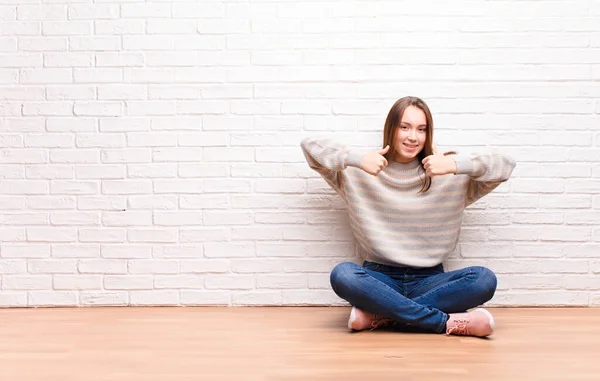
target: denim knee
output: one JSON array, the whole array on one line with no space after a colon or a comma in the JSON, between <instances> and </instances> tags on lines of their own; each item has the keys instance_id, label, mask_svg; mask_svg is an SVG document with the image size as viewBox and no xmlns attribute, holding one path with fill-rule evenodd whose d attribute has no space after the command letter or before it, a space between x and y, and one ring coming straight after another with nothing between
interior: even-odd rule
<instances>
[{"instance_id":1,"label":"denim knee","mask_svg":"<svg viewBox=\"0 0 600 381\"><path fill-rule=\"evenodd\" d=\"M479 266L475 266L472 268L476 275L477 279L475 283L477 288L481 294L482 298L486 300L491 299L494 295L497 288L497 278L495 274L489 269L485 267Z\"/></svg>"},{"instance_id":2,"label":"denim knee","mask_svg":"<svg viewBox=\"0 0 600 381\"><path fill-rule=\"evenodd\" d=\"M357 264L350 262L343 262L336 265L331 272L330 277L330 283L334 292L338 293L339 289L344 286L350 283L356 271L359 266Z\"/></svg>"}]
</instances>

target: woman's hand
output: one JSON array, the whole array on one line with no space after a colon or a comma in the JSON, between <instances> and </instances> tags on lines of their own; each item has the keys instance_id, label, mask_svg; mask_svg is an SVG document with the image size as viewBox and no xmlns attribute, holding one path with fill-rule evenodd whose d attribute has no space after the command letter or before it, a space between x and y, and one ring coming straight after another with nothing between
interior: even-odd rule
<instances>
[{"instance_id":1,"label":"woman's hand","mask_svg":"<svg viewBox=\"0 0 600 381\"><path fill-rule=\"evenodd\" d=\"M388 165L388 161L384 156L389 150L389 145L384 148L378 151L369 152L363 156L360 164L360 168L366 172L370 174L375 176Z\"/></svg>"},{"instance_id":2,"label":"woman's hand","mask_svg":"<svg viewBox=\"0 0 600 381\"><path fill-rule=\"evenodd\" d=\"M427 157L422 161L426 174L430 177L443 175L448 174L456 174L457 168L455 160L450 157L439 154L435 154Z\"/></svg>"}]
</instances>

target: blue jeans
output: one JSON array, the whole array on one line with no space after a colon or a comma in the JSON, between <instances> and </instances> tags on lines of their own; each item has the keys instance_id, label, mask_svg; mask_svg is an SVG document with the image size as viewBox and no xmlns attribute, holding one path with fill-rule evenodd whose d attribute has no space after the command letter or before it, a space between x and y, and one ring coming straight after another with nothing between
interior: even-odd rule
<instances>
[{"instance_id":1,"label":"blue jeans","mask_svg":"<svg viewBox=\"0 0 600 381\"><path fill-rule=\"evenodd\" d=\"M365 261L362 266L349 262L340 263L332 271L330 277L331 286L337 295L358 308L383 317L390 318L401 325L441 333L445 332L449 313L462 312L482 304L491 299L496 291L497 279L493 272L485 267L475 266L449 272L445 272L442 264L429 268L396 267Z\"/></svg>"}]
</instances>

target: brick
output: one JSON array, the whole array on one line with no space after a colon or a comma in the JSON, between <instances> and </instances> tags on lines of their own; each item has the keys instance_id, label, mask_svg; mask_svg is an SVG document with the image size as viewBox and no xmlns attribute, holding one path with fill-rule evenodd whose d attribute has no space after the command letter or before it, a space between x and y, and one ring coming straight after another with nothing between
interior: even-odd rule
<instances>
[{"instance_id":1,"label":"brick","mask_svg":"<svg viewBox=\"0 0 600 381\"><path fill-rule=\"evenodd\" d=\"M307 288L307 276L304 274L296 275L284 274L280 275L276 274L271 274L267 275L257 275L257 289L303 289Z\"/></svg>"},{"instance_id":2,"label":"brick","mask_svg":"<svg viewBox=\"0 0 600 381\"><path fill-rule=\"evenodd\" d=\"M92 212L77 211L75 212L54 212L50 213L50 221L52 225L61 226L81 225L96 226L100 225L100 218L98 213Z\"/></svg>"},{"instance_id":3,"label":"brick","mask_svg":"<svg viewBox=\"0 0 600 381\"><path fill-rule=\"evenodd\" d=\"M254 163L250 164L242 163L233 163L231 166L231 177L250 177L263 178L267 177L278 178L282 176L282 172L281 165L277 164L260 164Z\"/></svg>"},{"instance_id":4,"label":"brick","mask_svg":"<svg viewBox=\"0 0 600 381\"><path fill-rule=\"evenodd\" d=\"M77 207L81 210L124 210L126 205L126 201L125 196L78 196L77 201Z\"/></svg>"},{"instance_id":5,"label":"brick","mask_svg":"<svg viewBox=\"0 0 600 381\"><path fill-rule=\"evenodd\" d=\"M141 305L150 306L155 305L159 306L170 305L177 305L180 303L179 298L179 292L170 290L154 290L152 291L131 291L130 296L130 301L131 305Z\"/></svg>"},{"instance_id":6,"label":"brick","mask_svg":"<svg viewBox=\"0 0 600 381\"><path fill-rule=\"evenodd\" d=\"M255 252L255 248L254 243L250 242L240 242L234 243L220 242L216 243L212 242L210 243L204 243L204 253L205 257L210 258L225 258L246 257L250 257L254 256Z\"/></svg>"},{"instance_id":7,"label":"brick","mask_svg":"<svg viewBox=\"0 0 600 381\"><path fill-rule=\"evenodd\" d=\"M153 277L149 275L106 275L103 282L105 290L148 290L153 288Z\"/></svg>"},{"instance_id":8,"label":"brick","mask_svg":"<svg viewBox=\"0 0 600 381\"><path fill-rule=\"evenodd\" d=\"M73 78L72 69L68 68L29 68L20 70L20 84L58 84L73 83Z\"/></svg>"},{"instance_id":9,"label":"brick","mask_svg":"<svg viewBox=\"0 0 600 381\"><path fill-rule=\"evenodd\" d=\"M154 192L157 194L167 193L186 194L193 194L202 192L204 188L202 180L192 179L174 179L172 180L158 179L154 181Z\"/></svg>"},{"instance_id":10,"label":"brick","mask_svg":"<svg viewBox=\"0 0 600 381\"><path fill-rule=\"evenodd\" d=\"M48 163L48 155L45 150L37 149L7 149L3 149L0 153L0 164L33 164ZM16 185L20 183L16 182L13 184Z\"/></svg>"},{"instance_id":11,"label":"brick","mask_svg":"<svg viewBox=\"0 0 600 381\"><path fill-rule=\"evenodd\" d=\"M147 260L141 259L139 260L130 260L128 266L128 270L130 274L175 274L179 273L180 267L178 260L159 260L153 259ZM156 277L155 279L155 287L156 285Z\"/></svg>"},{"instance_id":12,"label":"brick","mask_svg":"<svg viewBox=\"0 0 600 381\"><path fill-rule=\"evenodd\" d=\"M306 222L306 214L299 212L259 212L254 214L256 223L265 224L302 224Z\"/></svg>"},{"instance_id":13,"label":"brick","mask_svg":"<svg viewBox=\"0 0 600 381\"><path fill-rule=\"evenodd\" d=\"M90 194L94 194L98 193L98 183L94 181L81 181L59 180L55 180L50 182L50 193L55 194L65 195L70 194L81 195Z\"/></svg>"},{"instance_id":14,"label":"brick","mask_svg":"<svg viewBox=\"0 0 600 381\"><path fill-rule=\"evenodd\" d=\"M106 85L98 85L98 100L142 100L148 98L148 91L146 86L142 85L125 84L121 85L108 84ZM115 81L120 81L121 77L119 70L114 75L119 74Z\"/></svg>"},{"instance_id":15,"label":"brick","mask_svg":"<svg viewBox=\"0 0 600 381\"><path fill-rule=\"evenodd\" d=\"M152 254L152 248L149 246L141 246L125 244L126 245L103 245L101 249L101 254L103 258L132 259L138 259L151 258Z\"/></svg>"},{"instance_id":16,"label":"brick","mask_svg":"<svg viewBox=\"0 0 600 381\"><path fill-rule=\"evenodd\" d=\"M246 225L250 225L253 221L253 217L251 212L245 211L213 211L205 210L203 213L203 217L204 225L207 226L223 225L225 226Z\"/></svg>"},{"instance_id":17,"label":"brick","mask_svg":"<svg viewBox=\"0 0 600 381\"><path fill-rule=\"evenodd\" d=\"M154 211L154 219L153 221L155 226L196 226L203 225L203 218L200 212L169 211L168 211Z\"/></svg>"},{"instance_id":18,"label":"brick","mask_svg":"<svg viewBox=\"0 0 600 381\"><path fill-rule=\"evenodd\" d=\"M128 146L133 147L162 147L177 146L178 138L176 134L168 132L163 133L157 132L132 132L127 134L127 140Z\"/></svg>"},{"instance_id":19,"label":"brick","mask_svg":"<svg viewBox=\"0 0 600 381\"><path fill-rule=\"evenodd\" d=\"M6 259L15 258L21 259L22 258L46 258L50 257L50 246L46 244L35 244L26 243L20 244L3 244L1 249L2 257Z\"/></svg>"},{"instance_id":20,"label":"brick","mask_svg":"<svg viewBox=\"0 0 600 381\"><path fill-rule=\"evenodd\" d=\"M203 189L204 193L220 193L224 192L231 193L249 193L251 188L249 181L237 179L207 179L203 181Z\"/></svg>"},{"instance_id":21,"label":"brick","mask_svg":"<svg viewBox=\"0 0 600 381\"><path fill-rule=\"evenodd\" d=\"M3 276L3 281L2 285L4 290L44 290L51 289L52 283L52 275L9 275Z\"/></svg>"},{"instance_id":22,"label":"brick","mask_svg":"<svg viewBox=\"0 0 600 381\"><path fill-rule=\"evenodd\" d=\"M95 119L78 117L76 118L54 118L46 120L47 130L51 132L90 132L95 131L96 127L96 123ZM53 89L47 88L47 96L50 97Z\"/></svg>"},{"instance_id":23,"label":"brick","mask_svg":"<svg viewBox=\"0 0 600 381\"><path fill-rule=\"evenodd\" d=\"M44 20L67 20L67 5L56 5L23 5L17 6L17 20L33 20L37 21Z\"/></svg>"},{"instance_id":24,"label":"brick","mask_svg":"<svg viewBox=\"0 0 600 381\"><path fill-rule=\"evenodd\" d=\"M5 225L49 225L49 220L48 213L44 212L23 212L19 211L17 212L11 212L3 213L0 217L0 224Z\"/></svg>"},{"instance_id":25,"label":"brick","mask_svg":"<svg viewBox=\"0 0 600 381\"><path fill-rule=\"evenodd\" d=\"M255 280L254 276L250 275L243 275L235 274L237 275L219 274L210 274L205 277L204 284L207 290L215 289L240 290L246 290L253 289L255 284Z\"/></svg>"},{"instance_id":26,"label":"brick","mask_svg":"<svg viewBox=\"0 0 600 381\"><path fill-rule=\"evenodd\" d=\"M77 304L77 293L72 291L33 291L28 293L28 307L40 307L45 306L49 307L60 306L73 306Z\"/></svg>"},{"instance_id":27,"label":"brick","mask_svg":"<svg viewBox=\"0 0 600 381\"><path fill-rule=\"evenodd\" d=\"M152 161L152 151L147 148L124 148L122 149L103 149L100 153L101 160L105 163L146 163Z\"/></svg>"},{"instance_id":28,"label":"brick","mask_svg":"<svg viewBox=\"0 0 600 381\"><path fill-rule=\"evenodd\" d=\"M205 242L226 241L230 240L231 236L230 229L226 228L212 227L208 227L204 228L182 229L180 234L180 238L181 242ZM217 246L212 248L217 252L219 251Z\"/></svg>"},{"instance_id":29,"label":"brick","mask_svg":"<svg viewBox=\"0 0 600 381\"><path fill-rule=\"evenodd\" d=\"M157 289L202 289L203 287L204 279L196 275L191 276L185 275L156 275L154 282L154 287Z\"/></svg>"},{"instance_id":30,"label":"brick","mask_svg":"<svg viewBox=\"0 0 600 381\"><path fill-rule=\"evenodd\" d=\"M304 193L306 189L306 182L301 179L264 179L255 184L254 190L258 193Z\"/></svg>"},{"instance_id":31,"label":"brick","mask_svg":"<svg viewBox=\"0 0 600 381\"><path fill-rule=\"evenodd\" d=\"M124 118L114 119L113 118L107 119L100 119L99 126L101 132L118 132L141 131L150 131L150 120L143 118L132 118L122 117Z\"/></svg>"},{"instance_id":32,"label":"brick","mask_svg":"<svg viewBox=\"0 0 600 381\"><path fill-rule=\"evenodd\" d=\"M201 244L197 245L187 245L178 245L168 246L170 245L155 246L153 249L153 253L156 258L201 258L203 255L203 247ZM184 266L184 261L182 261L182 272L186 272Z\"/></svg>"},{"instance_id":33,"label":"brick","mask_svg":"<svg viewBox=\"0 0 600 381\"><path fill-rule=\"evenodd\" d=\"M55 290L96 290L102 288L102 276L98 275L84 275L53 275L53 286Z\"/></svg>"},{"instance_id":34,"label":"brick","mask_svg":"<svg viewBox=\"0 0 600 381\"><path fill-rule=\"evenodd\" d=\"M118 35L141 34L145 33L145 20L135 20L131 19L123 20L94 20L94 28L97 35ZM124 61L112 61L111 65L113 65L117 62L121 62L124 64L115 66L130 66L126 63L132 62L127 59ZM132 66L141 66L139 62L143 62L143 57L141 58L137 58L133 61L137 64ZM130 58L132 54L140 54L138 53L126 53ZM111 53L116 55L122 53ZM100 54L108 54L103 52Z\"/></svg>"},{"instance_id":35,"label":"brick","mask_svg":"<svg viewBox=\"0 0 600 381\"><path fill-rule=\"evenodd\" d=\"M574 243L568 243L564 245L563 244L562 253L565 257L572 258L596 258L600 245L596 244Z\"/></svg>"},{"instance_id":36,"label":"brick","mask_svg":"<svg viewBox=\"0 0 600 381\"><path fill-rule=\"evenodd\" d=\"M185 178L192 177L207 177L216 178L229 177L230 172L229 165L221 164L203 164L187 163L183 163L178 165L178 175Z\"/></svg>"},{"instance_id":37,"label":"brick","mask_svg":"<svg viewBox=\"0 0 600 381\"><path fill-rule=\"evenodd\" d=\"M103 211L102 214L102 225L107 227L114 226L147 226L152 225L152 211Z\"/></svg>"},{"instance_id":38,"label":"brick","mask_svg":"<svg viewBox=\"0 0 600 381\"><path fill-rule=\"evenodd\" d=\"M170 195L156 196L152 196L134 195L128 197L127 205L129 209L161 210L170 210L177 209L177 202L178 204L177 196ZM124 209L124 207L120 209Z\"/></svg>"},{"instance_id":39,"label":"brick","mask_svg":"<svg viewBox=\"0 0 600 381\"><path fill-rule=\"evenodd\" d=\"M211 306L226 306L231 303L231 299L230 292L226 291L204 291L184 290L180 292L180 296L181 304L186 305Z\"/></svg>"},{"instance_id":40,"label":"brick","mask_svg":"<svg viewBox=\"0 0 600 381\"><path fill-rule=\"evenodd\" d=\"M497 292L493 300L493 306L510 306L514 307L525 306L529 307L546 306L588 306L588 293L580 291L547 291L541 292L537 290L532 292L522 291Z\"/></svg>"},{"instance_id":41,"label":"brick","mask_svg":"<svg viewBox=\"0 0 600 381\"><path fill-rule=\"evenodd\" d=\"M36 100L40 101L45 99L45 89L40 86L15 87L11 86L2 86L2 92L0 98L6 100ZM7 71L3 70L1 72L4 79L3 81L10 82L17 82L18 73L16 71L10 70Z\"/></svg>"},{"instance_id":42,"label":"brick","mask_svg":"<svg viewBox=\"0 0 600 381\"><path fill-rule=\"evenodd\" d=\"M28 262L24 259L10 260L2 259L0 262L0 270L4 275L24 273L27 272Z\"/></svg>"},{"instance_id":43,"label":"brick","mask_svg":"<svg viewBox=\"0 0 600 381\"><path fill-rule=\"evenodd\" d=\"M262 243L258 242L256 246L256 255L259 257L304 257L307 252L306 246L298 243Z\"/></svg>"},{"instance_id":44,"label":"brick","mask_svg":"<svg viewBox=\"0 0 600 381\"><path fill-rule=\"evenodd\" d=\"M513 215L512 220L514 223L523 224L561 224L565 219L562 212L524 212Z\"/></svg>"},{"instance_id":45,"label":"brick","mask_svg":"<svg viewBox=\"0 0 600 381\"><path fill-rule=\"evenodd\" d=\"M254 153L252 148L242 147L225 148L217 147L207 147L202 149L203 155L202 157L203 161L222 162L223 157L227 157L231 162L252 162L254 159Z\"/></svg>"},{"instance_id":46,"label":"brick","mask_svg":"<svg viewBox=\"0 0 600 381\"><path fill-rule=\"evenodd\" d=\"M50 152L50 161L53 163L75 163L79 164L90 163L100 163L100 151L93 149L77 149L73 150L67 149L61 149L59 150L54 150Z\"/></svg>"},{"instance_id":47,"label":"brick","mask_svg":"<svg viewBox=\"0 0 600 381\"><path fill-rule=\"evenodd\" d=\"M282 265L281 261L272 259L234 259L231 263L231 270L236 273L276 273L282 271Z\"/></svg>"},{"instance_id":48,"label":"brick","mask_svg":"<svg viewBox=\"0 0 600 381\"><path fill-rule=\"evenodd\" d=\"M48 100L93 100L96 96L96 92L93 86L77 85L71 86L54 86L46 88L46 96ZM68 111L63 112L68 116L73 115L73 107L70 102L69 105ZM54 124L58 124L58 121L54 121ZM82 125L86 122L82 120ZM52 114L52 116L56 116L56 114Z\"/></svg>"},{"instance_id":49,"label":"brick","mask_svg":"<svg viewBox=\"0 0 600 381\"><path fill-rule=\"evenodd\" d=\"M569 193L592 194L596 194L600 192L600 179L574 179L566 183L566 189L565 191L568 195Z\"/></svg>"},{"instance_id":50,"label":"brick","mask_svg":"<svg viewBox=\"0 0 600 381\"><path fill-rule=\"evenodd\" d=\"M5 210L15 210L24 209L26 204L26 202L25 197L10 196L6 197L2 196L1 198L0 196L0 209Z\"/></svg>"},{"instance_id":51,"label":"brick","mask_svg":"<svg viewBox=\"0 0 600 381\"><path fill-rule=\"evenodd\" d=\"M283 299L280 291L255 291L247 292L241 291L243 292L235 292L232 296L232 304L240 306L262 306L277 305L281 305Z\"/></svg>"},{"instance_id":52,"label":"brick","mask_svg":"<svg viewBox=\"0 0 600 381\"><path fill-rule=\"evenodd\" d=\"M79 229L79 241L82 242L112 243L117 243L124 242L126 238L126 230L122 229L114 228L86 228L84 229Z\"/></svg>"},{"instance_id":53,"label":"brick","mask_svg":"<svg viewBox=\"0 0 600 381\"><path fill-rule=\"evenodd\" d=\"M153 149L152 154L152 158L154 162L197 162L201 160L203 152L203 148L191 148L187 147L185 148L157 148Z\"/></svg>"},{"instance_id":54,"label":"brick","mask_svg":"<svg viewBox=\"0 0 600 381\"><path fill-rule=\"evenodd\" d=\"M125 166L119 165L104 164L100 165L75 165L75 176L79 179L123 179L126 173Z\"/></svg>"},{"instance_id":55,"label":"brick","mask_svg":"<svg viewBox=\"0 0 600 381\"><path fill-rule=\"evenodd\" d=\"M181 273L225 273L229 271L229 265L228 261L222 260L213 260L210 259L206 260L181 260Z\"/></svg>"},{"instance_id":56,"label":"brick","mask_svg":"<svg viewBox=\"0 0 600 381\"><path fill-rule=\"evenodd\" d=\"M565 226L552 226L550 227L544 227L544 229L540 229L539 238L544 241L552 241L575 242L585 242L590 240L591 236L591 227Z\"/></svg>"},{"instance_id":57,"label":"brick","mask_svg":"<svg viewBox=\"0 0 600 381\"><path fill-rule=\"evenodd\" d=\"M140 194L146 194L151 193L152 187L151 180L143 179L126 179L124 180L104 180L102 183L102 193L108 195L115 194L119 195Z\"/></svg>"},{"instance_id":58,"label":"brick","mask_svg":"<svg viewBox=\"0 0 600 381\"><path fill-rule=\"evenodd\" d=\"M73 136L66 134L27 134L25 137L25 146L33 148L72 148L74 145L74 140ZM47 106L52 106L52 104L47 104Z\"/></svg>"},{"instance_id":59,"label":"brick","mask_svg":"<svg viewBox=\"0 0 600 381\"><path fill-rule=\"evenodd\" d=\"M75 102L73 111L76 116L114 116L114 117L123 115L124 111L124 106L120 102L100 101L95 102Z\"/></svg>"},{"instance_id":60,"label":"brick","mask_svg":"<svg viewBox=\"0 0 600 381\"><path fill-rule=\"evenodd\" d=\"M128 240L131 242L138 242L161 243L172 243L177 242L178 237L178 233L176 230L162 229L128 229Z\"/></svg>"},{"instance_id":61,"label":"brick","mask_svg":"<svg viewBox=\"0 0 600 381\"><path fill-rule=\"evenodd\" d=\"M128 101L126 109L128 116L142 116L165 115L176 115L176 106L175 102L169 101Z\"/></svg>"},{"instance_id":62,"label":"brick","mask_svg":"<svg viewBox=\"0 0 600 381\"><path fill-rule=\"evenodd\" d=\"M114 19L119 17L119 9L118 5L114 4L73 4L68 6L68 13L69 19L74 20L86 20L109 19Z\"/></svg>"},{"instance_id":63,"label":"brick","mask_svg":"<svg viewBox=\"0 0 600 381\"><path fill-rule=\"evenodd\" d=\"M283 296L283 300L286 305L319 305L330 306L328 305L338 306L347 305L347 302L338 297L332 290L309 290L305 291L295 290L287 290L282 292Z\"/></svg>"},{"instance_id":64,"label":"brick","mask_svg":"<svg viewBox=\"0 0 600 381\"><path fill-rule=\"evenodd\" d=\"M17 291L13 292L9 291L0 291L0 304L4 307L27 307L27 293L24 291Z\"/></svg>"},{"instance_id":65,"label":"brick","mask_svg":"<svg viewBox=\"0 0 600 381\"><path fill-rule=\"evenodd\" d=\"M100 257L100 247L95 245L75 244L68 244L64 245L58 244L54 244L51 248L53 258L95 258Z\"/></svg>"},{"instance_id":66,"label":"brick","mask_svg":"<svg viewBox=\"0 0 600 381\"><path fill-rule=\"evenodd\" d=\"M129 297L127 292L118 292L96 291L82 291L79 298L80 304L84 306L124 306L128 305Z\"/></svg>"},{"instance_id":67,"label":"brick","mask_svg":"<svg viewBox=\"0 0 600 381\"><path fill-rule=\"evenodd\" d=\"M39 227L37 228L27 228L27 238L29 242L73 242L77 241L77 230L73 228L43 227Z\"/></svg>"},{"instance_id":68,"label":"brick","mask_svg":"<svg viewBox=\"0 0 600 381\"><path fill-rule=\"evenodd\" d=\"M121 4L121 18L142 18L146 19L151 18L163 18L171 15L171 4L163 3L136 3L132 4Z\"/></svg>"},{"instance_id":69,"label":"brick","mask_svg":"<svg viewBox=\"0 0 600 381\"><path fill-rule=\"evenodd\" d=\"M172 178L177 177L177 164L155 164L131 164L127 165L127 173L128 177L133 178Z\"/></svg>"},{"instance_id":70,"label":"brick","mask_svg":"<svg viewBox=\"0 0 600 381\"><path fill-rule=\"evenodd\" d=\"M55 35L59 36L82 35L87 35L91 34L91 24L87 22L65 21L55 21L51 22L42 22L42 34L51 36Z\"/></svg>"},{"instance_id":71,"label":"brick","mask_svg":"<svg viewBox=\"0 0 600 381\"><path fill-rule=\"evenodd\" d=\"M278 227L266 227L254 226L242 227L232 226L232 240L250 240L252 239L258 241L262 240L266 241L273 240L278 240L282 239L282 228ZM236 225L235 223L230 225Z\"/></svg>"},{"instance_id":72,"label":"brick","mask_svg":"<svg viewBox=\"0 0 600 381\"><path fill-rule=\"evenodd\" d=\"M128 262L124 259L85 259L79 261L77 267L78 271L83 274L89 273L92 274L96 273L99 274L126 274L128 271Z\"/></svg>"}]
</instances>

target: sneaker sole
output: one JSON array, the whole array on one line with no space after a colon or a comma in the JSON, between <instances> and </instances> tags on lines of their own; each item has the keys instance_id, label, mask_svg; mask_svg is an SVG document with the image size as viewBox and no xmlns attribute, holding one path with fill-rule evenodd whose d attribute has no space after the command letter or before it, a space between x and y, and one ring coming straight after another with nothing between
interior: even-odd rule
<instances>
[{"instance_id":1,"label":"sneaker sole","mask_svg":"<svg viewBox=\"0 0 600 381\"><path fill-rule=\"evenodd\" d=\"M484 313L489 319L490 327L493 329L491 330L495 329L495 322L493 317L490 312L483 308L479 308L474 311L480 311Z\"/></svg>"}]
</instances>

